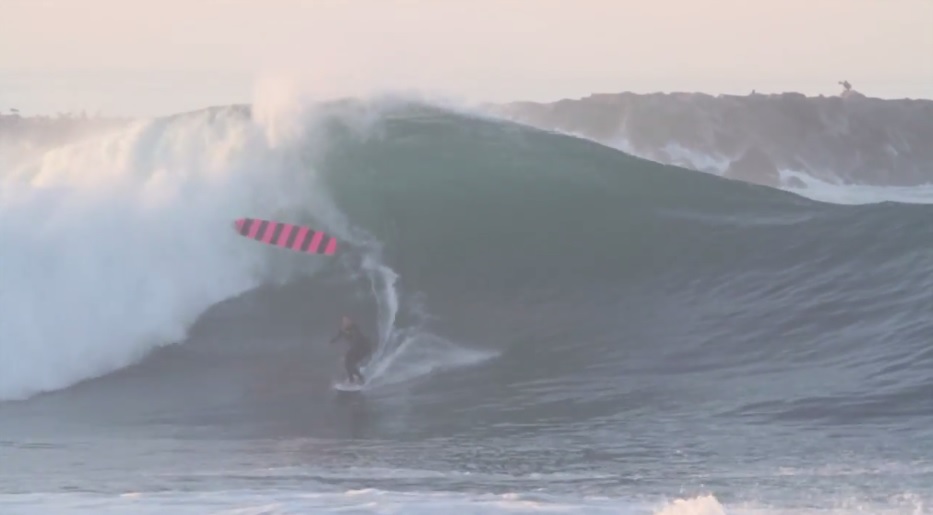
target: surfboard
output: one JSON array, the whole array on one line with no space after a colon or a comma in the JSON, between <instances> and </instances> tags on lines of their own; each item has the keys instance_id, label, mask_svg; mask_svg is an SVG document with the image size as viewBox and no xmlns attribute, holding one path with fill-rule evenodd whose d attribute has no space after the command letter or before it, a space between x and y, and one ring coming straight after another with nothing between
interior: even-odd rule
<instances>
[{"instance_id":1,"label":"surfboard","mask_svg":"<svg viewBox=\"0 0 933 515\"><path fill-rule=\"evenodd\" d=\"M234 221L235 230L242 236L267 244L305 253L331 255L335 254L338 246L336 238L309 227L268 220L252 218L239 218Z\"/></svg>"},{"instance_id":2,"label":"surfboard","mask_svg":"<svg viewBox=\"0 0 933 515\"><path fill-rule=\"evenodd\" d=\"M366 385L365 383L361 384L354 383L350 383L345 381L339 381L332 386L339 391L352 392L359 391L363 389Z\"/></svg>"}]
</instances>

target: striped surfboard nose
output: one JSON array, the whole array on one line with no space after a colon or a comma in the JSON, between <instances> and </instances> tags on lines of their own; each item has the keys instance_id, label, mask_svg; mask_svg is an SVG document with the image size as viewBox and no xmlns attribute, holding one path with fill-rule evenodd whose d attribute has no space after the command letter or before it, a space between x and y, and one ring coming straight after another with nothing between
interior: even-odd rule
<instances>
[{"instance_id":1,"label":"striped surfboard nose","mask_svg":"<svg viewBox=\"0 0 933 515\"><path fill-rule=\"evenodd\" d=\"M322 232L314 230L308 227L267 220L248 218L235 219L235 229L240 235L271 245L311 254L334 255L337 249L337 239Z\"/></svg>"}]
</instances>

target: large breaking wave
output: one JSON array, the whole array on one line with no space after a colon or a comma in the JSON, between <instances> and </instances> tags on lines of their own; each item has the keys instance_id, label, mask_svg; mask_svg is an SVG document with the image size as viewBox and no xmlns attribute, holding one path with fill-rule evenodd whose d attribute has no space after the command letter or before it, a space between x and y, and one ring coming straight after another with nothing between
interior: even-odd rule
<instances>
[{"instance_id":1,"label":"large breaking wave","mask_svg":"<svg viewBox=\"0 0 933 515\"><path fill-rule=\"evenodd\" d=\"M482 409L460 411L471 418L487 416L490 428L504 416L532 416L536 406L547 406L548 421L595 419L623 398L633 410L667 409L690 398L660 400L660 392L691 376L691 392L742 391L715 407L723 413L770 418L818 417L843 422L862 417L920 414L933 360L922 336L929 333L933 271L929 206L890 203L849 206L826 204L785 192L648 162L583 140L421 105L385 102L213 109L131 125L104 136L54 149L3 170L0 209L0 399L19 399L107 374L144 360L167 378L190 373L164 364L197 359L234 364L223 380L241 376L243 367L258 367L256 355L295 361L301 342L327 340L341 311L354 312L382 343L375 365L376 388L426 377L436 370L472 364L471 372L450 375L444 410L482 398ZM292 254L237 237L230 223L239 216L259 216L315 225L346 241L340 259ZM640 394L617 388L617 377L644 374ZM155 348L176 343L163 364L145 357ZM329 381L335 366L308 362L312 373ZM785 390L748 387L785 381ZM811 386L831 369L833 382Z\"/></svg>"}]
</instances>

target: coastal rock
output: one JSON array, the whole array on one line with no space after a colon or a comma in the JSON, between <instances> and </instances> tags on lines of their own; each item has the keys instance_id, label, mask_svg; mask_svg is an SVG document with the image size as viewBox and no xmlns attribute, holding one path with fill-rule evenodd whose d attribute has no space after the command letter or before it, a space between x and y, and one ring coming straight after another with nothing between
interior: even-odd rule
<instances>
[{"instance_id":1,"label":"coastal rock","mask_svg":"<svg viewBox=\"0 0 933 515\"><path fill-rule=\"evenodd\" d=\"M799 93L732 95L714 96L702 93L598 94L574 100L567 99L552 103L518 102L488 106L491 112L517 122L545 129L569 132L647 159L699 170L712 171L759 183L775 184L773 168L794 170L829 182L906 186L933 183L933 101L906 99L877 99L849 89L838 96L809 97ZM767 151L768 165L757 172L748 167L753 164L766 166L756 150L746 157L747 150L755 148Z\"/></svg>"}]
</instances>

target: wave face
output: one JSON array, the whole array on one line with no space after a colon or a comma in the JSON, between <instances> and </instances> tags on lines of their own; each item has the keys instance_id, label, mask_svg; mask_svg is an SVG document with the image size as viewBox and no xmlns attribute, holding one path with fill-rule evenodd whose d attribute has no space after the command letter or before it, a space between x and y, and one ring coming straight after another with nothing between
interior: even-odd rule
<instances>
[{"instance_id":1,"label":"wave face","mask_svg":"<svg viewBox=\"0 0 933 515\"><path fill-rule=\"evenodd\" d=\"M593 404L600 396L619 402L618 379L634 373L683 378L695 374L693 389L703 384L718 392L728 384L745 393L715 402L719 410L763 417L786 417L854 423L928 414L932 357L923 334L933 334L933 278L931 206L879 204L846 206L818 203L793 195L652 163L579 140L492 122L429 114L384 120L382 137L347 147L325 166L336 200L348 217L385 243L384 254L408 290L424 296L441 332L506 349L499 361L504 378L472 384L523 392L523 385L535 383L541 400L551 395ZM503 406L516 404L525 394L498 394ZM780 377L780 389L762 388Z\"/></svg>"},{"instance_id":2,"label":"wave face","mask_svg":"<svg viewBox=\"0 0 933 515\"><path fill-rule=\"evenodd\" d=\"M824 475L813 464L863 469L907 462L914 474L900 475L891 495L929 485L930 454L906 443L879 443L876 434L923 434L931 423L933 304L932 207L894 202L844 206L640 159L594 143L506 122L412 104L347 102L306 109L221 108L136 124L108 136L64 146L4 171L0 209L0 399L12 401L54 391L25 403L5 403L4 432L14 431L42 406L56 409L72 424L210 429L211 437L363 437L395 442L390 450L372 442L363 464L335 451L315 450L318 466L330 459L350 467L387 463L402 470L458 470L467 475L442 485L496 491L481 479L512 469L577 478L557 483L574 490L583 476L595 490L624 468L637 490L670 493L669 485L691 477L730 503L744 486L755 490L765 476L808 500L840 476ZM336 349L326 344L341 313L353 313L380 344L367 397L380 405L349 411L334 402L328 384L341 372ZM344 240L340 258L298 255L238 237L230 224L243 215L311 224ZM367 488L395 488L385 473L368 478ZM784 506L764 492L755 502ZM773 463L775 477L760 471L761 463Z\"/></svg>"},{"instance_id":3,"label":"wave face","mask_svg":"<svg viewBox=\"0 0 933 515\"><path fill-rule=\"evenodd\" d=\"M697 93L650 94L644 95L629 93L592 95L586 98L548 103L519 102L489 107L490 111L539 128L573 133L645 158L760 184L792 188L805 192L822 184L900 187L933 183L933 150L925 142L933 138L933 102L926 100L889 100L870 98L851 90L838 97L807 97L798 93L711 96Z\"/></svg>"}]
</instances>

